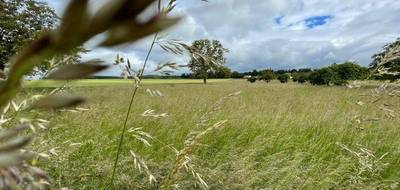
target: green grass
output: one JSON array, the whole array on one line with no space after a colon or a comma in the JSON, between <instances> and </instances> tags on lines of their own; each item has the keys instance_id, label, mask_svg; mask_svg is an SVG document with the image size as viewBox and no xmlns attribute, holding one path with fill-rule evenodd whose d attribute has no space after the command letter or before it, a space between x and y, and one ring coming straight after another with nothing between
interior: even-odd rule
<instances>
[{"instance_id":1,"label":"green grass","mask_svg":"<svg viewBox=\"0 0 400 190\"><path fill-rule=\"evenodd\" d=\"M122 157L118 170L116 189L157 189L159 186L150 186L146 177L135 169L129 151L134 149L148 164L150 169L160 182L172 165L175 154L164 145L171 145L179 149L183 147L184 141L191 132L201 130L195 127L199 119L220 98L236 91L242 91L241 95L229 99L222 105L223 109L212 114L208 121L210 125L218 121L228 119L226 126L207 135L193 153L192 157L197 170L202 174L212 189L359 189L371 188L388 189L400 181L400 118L387 118L379 107L367 104L363 106L355 104L361 100L367 102L368 98L360 95L370 93L370 89L349 89L342 87L318 87L291 83L287 84L257 82L253 85L237 79L222 83L212 83L210 85L190 84L156 84L144 83L135 101L128 127L139 127L164 143L154 140L151 147L144 146L128 135L122 151ZM120 128L125 115L131 90L126 86L91 87L75 87L72 93L89 97L89 102L82 106L91 110L78 113L54 113L42 116L51 120L55 127L41 133L34 143L34 149L45 152L55 147L59 155L46 160L40 160L39 165L49 172L56 187L69 187L73 189L97 189L107 185L111 172ZM359 174L360 162L356 156L338 146L342 143L357 152L359 146L372 150L377 157L389 153L382 160L387 166L379 162L370 166L378 172L367 172ZM139 116L147 109L153 109L160 113L169 112L169 117L156 119ZM378 121L356 125L355 116L378 117ZM165 97L151 97L143 91L147 88L157 89L164 93ZM185 176L181 182L182 189L196 189L189 177ZM398 98L384 100L398 107L399 103ZM82 145L71 147L70 143L82 143ZM105 84L96 80L96 84Z\"/></svg>"},{"instance_id":2,"label":"green grass","mask_svg":"<svg viewBox=\"0 0 400 190\"><path fill-rule=\"evenodd\" d=\"M124 86L132 84L132 80L116 79L84 79L80 80L68 82L68 86L79 87L83 87L104 86ZM144 79L141 84L199 84L203 83L203 80L199 79ZM66 83L65 81L43 80L35 80L31 81L25 81L25 86L28 87L35 88L42 87L40 88L58 87L62 86ZM210 79L206 82L211 83L225 82L231 79Z\"/></svg>"}]
</instances>

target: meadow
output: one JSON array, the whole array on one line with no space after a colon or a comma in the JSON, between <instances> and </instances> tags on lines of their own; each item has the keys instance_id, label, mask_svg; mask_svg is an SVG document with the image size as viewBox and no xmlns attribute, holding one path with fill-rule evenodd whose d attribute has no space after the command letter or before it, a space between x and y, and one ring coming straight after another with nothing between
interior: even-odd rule
<instances>
[{"instance_id":1,"label":"meadow","mask_svg":"<svg viewBox=\"0 0 400 190\"><path fill-rule=\"evenodd\" d=\"M139 128L153 137L148 147L128 133L124 142L116 180L116 189L158 189L163 177L171 170L176 154L170 147L181 149L188 138L194 131L201 131L219 121L228 120L223 127L206 134L190 156L195 170L200 173L211 189L400 189L400 121L396 113L395 117L388 116L370 96L372 87L351 89L344 87L315 86L292 83L287 84L258 82L252 84L242 80L214 81L207 85L179 81L158 83L144 80L143 86L139 89L127 128ZM102 85L76 85L62 93L71 93L88 97L88 102L79 107L89 109L76 112L61 112L45 113L42 118L50 120L55 126L38 133L32 146L34 150L50 156L39 160L38 165L49 173L56 188L67 187L74 189L99 189L107 186L112 169L119 133L127 108L132 89L130 85L113 85L104 85L108 80L97 83ZM134 160L129 151L134 152L147 163L149 170L157 179L156 184L149 184L147 175L135 168ZM199 189L189 174L181 174L179 182L180 189ZM398 97L384 97L379 101L397 108L399 103ZM141 113L150 109L158 113L168 113L168 117L143 117ZM164 96L151 96L146 89L159 90ZM241 94L220 100L228 95L239 91ZM30 93L38 88L26 88ZM37 87L51 87L52 85L38 86ZM203 122L206 126L198 126ZM44 88L49 91L53 88Z\"/></svg>"}]
</instances>

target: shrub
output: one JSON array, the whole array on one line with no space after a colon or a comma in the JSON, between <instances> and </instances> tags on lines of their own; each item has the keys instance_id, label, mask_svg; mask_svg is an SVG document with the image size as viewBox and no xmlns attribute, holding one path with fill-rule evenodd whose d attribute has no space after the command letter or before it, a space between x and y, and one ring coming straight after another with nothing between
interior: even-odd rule
<instances>
[{"instance_id":1,"label":"shrub","mask_svg":"<svg viewBox=\"0 0 400 190\"><path fill-rule=\"evenodd\" d=\"M297 82L300 83L305 83L308 79L310 74L308 73L299 73L298 75Z\"/></svg>"},{"instance_id":2,"label":"shrub","mask_svg":"<svg viewBox=\"0 0 400 190\"><path fill-rule=\"evenodd\" d=\"M282 74L278 76L277 79L282 83L287 83L290 77L288 74Z\"/></svg>"},{"instance_id":3,"label":"shrub","mask_svg":"<svg viewBox=\"0 0 400 190\"><path fill-rule=\"evenodd\" d=\"M325 68L318 70L317 70L311 73L309 79L311 84L316 85L330 85L336 83L334 84L339 84L338 76L334 71L334 70L328 67L329 68Z\"/></svg>"},{"instance_id":4,"label":"shrub","mask_svg":"<svg viewBox=\"0 0 400 190\"><path fill-rule=\"evenodd\" d=\"M274 79L276 78L276 77L273 71L271 70L263 70L262 72L261 70L261 75L260 80L265 80L263 81L269 82Z\"/></svg>"},{"instance_id":5,"label":"shrub","mask_svg":"<svg viewBox=\"0 0 400 190\"><path fill-rule=\"evenodd\" d=\"M311 73L309 77L310 83L314 85L341 85L346 84L348 80L361 80L365 79L368 75L368 69L361 66L357 64L350 62L346 62L342 64L334 64L328 67L317 70Z\"/></svg>"},{"instance_id":6,"label":"shrub","mask_svg":"<svg viewBox=\"0 0 400 190\"><path fill-rule=\"evenodd\" d=\"M330 67L336 72L340 79L345 80L361 80L366 78L369 72L368 73L368 69L361 66L352 62L346 62L342 64L335 64L331 66Z\"/></svg>"},{"instance_id":7,"label":"shrub","mask_svg":"<svg viewBox=\"0 0 400 190\"><path fill-rule=\"evenodd\" d=\"M256 82L257 78L253 76L250 77L246 80L251 83L252 83Z\"/></svg>"}]
</instances>

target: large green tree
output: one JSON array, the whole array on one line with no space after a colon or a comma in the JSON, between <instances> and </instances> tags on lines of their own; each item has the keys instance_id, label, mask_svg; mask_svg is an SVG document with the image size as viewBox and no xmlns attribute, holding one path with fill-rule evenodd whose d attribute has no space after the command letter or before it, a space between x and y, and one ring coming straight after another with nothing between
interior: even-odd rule
<instances>
[{"instance_id":1,"label":"large green tree","mask_svg":"<svg viewBox=\"0 0 400 190\"><path fill-rule=\"evenodd\" d=\"M226 63L225 53L229 52L229 50L223 47L220 41L216 40L200 39L202 40L197 40L193 42L191 47L197 54L192 54L190 64L189 62L189 67L195 76L203 79L204 84L208 83L207 82L207 76L208 72L218 70L216 69Z\"/></svg>"},{"instance_id":2,"label":"large green tree","mask_svg":"<svg viewBox=\"0 0 400 190\"><path fill-rule=\"evenodd\" d=\"M383 51L372 56L373 61L370 66L372 71L383 79L389 79L393 80L398 79L400 78L400 39L399 37L396 41L388 44L383 47Z\"/></svg>"},{"instance_id":3,"label":"large green tree","mask_svg":"<svg viewBox=\"0 0 400 190\"><path fill-rule=\"evenodd\" d=\"M57 22L58 19L53 9L52 9L45 3L32 0L0 0L0 70L3 70L5 65L11 56L17 53L20 48L26 43L32 40L42 32L53 28Z\"/></svg>"}]
</instances>

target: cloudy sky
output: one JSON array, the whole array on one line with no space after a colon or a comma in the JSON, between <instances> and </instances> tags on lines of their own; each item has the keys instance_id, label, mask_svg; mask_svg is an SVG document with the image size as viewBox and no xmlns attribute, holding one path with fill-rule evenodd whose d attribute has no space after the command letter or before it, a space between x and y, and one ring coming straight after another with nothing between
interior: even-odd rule
<instances>
[{"instance_id":1,"label":"cloudy sky","mask_svg":"<svg viewBox=\"0 0 400 190\"><path fill-rule=\"evenodd\" d=\"M220 40L224 46L231 50L227 57L227 66L236 71L246 71L254 69L270 68L275 69L310 68L319 68L335 62L339 63L348 60L356 61L363 65L368 65L371 61L370 57L384 45L400 37L400 1L396 0L211 0L207 3L199 0L180 0L174 14L184 15L185 19L176 27L164 33L169 38L177 38L187 42L204 38ZM85 45L91 52L83 56L84 59L99 58L111 64L117 53L129 58L138 64L142 63L150 43L148 38L135 44L111 49L95 48L96 39ZM153 53L150 59L150 66L147 70L148 74L158 63L176 58L163 52L159 47ZM69 0L42 0L48 2L60 16ZM119 68L113 68L102 74L111 75L119 75ZM92 7L98 7L103 0L93 0ZM177 61L186 62L185 58Z\"/></svg>"}]
</instances>

